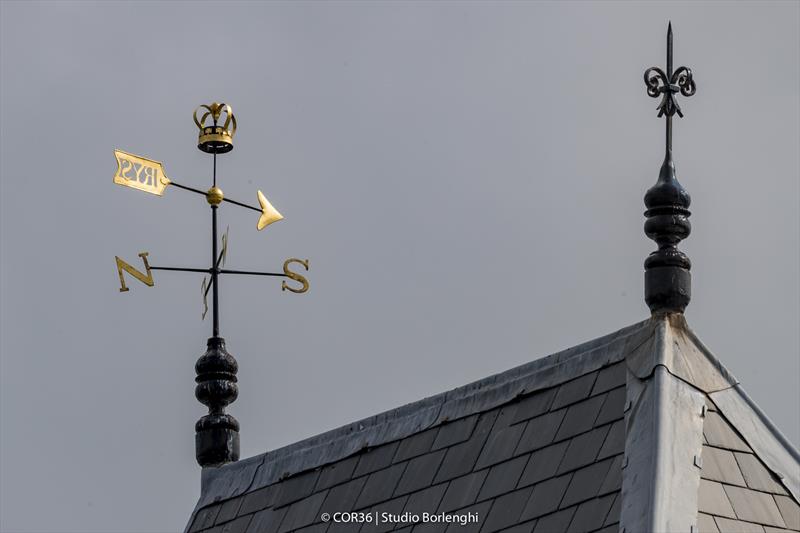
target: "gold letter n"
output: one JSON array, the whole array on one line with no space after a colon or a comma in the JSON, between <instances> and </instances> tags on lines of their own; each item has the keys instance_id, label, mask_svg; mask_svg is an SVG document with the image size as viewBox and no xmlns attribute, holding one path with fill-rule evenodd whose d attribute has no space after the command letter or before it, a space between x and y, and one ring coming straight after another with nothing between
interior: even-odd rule
<instances>
[{"instance_id":1,"label":"gold letter n","mask_svg":"<svg viewBox=\"0 0 800 533\"><path fill-rule=\"evenodd\" d=\"M121 259L117 255L115 258L121 286L120 292L125 292L129 290L126 285L123 274L123 270L135 278L148 286L154 286L154 283L151 270L147 260L148 252L143 252L138 254L142 259L147 273L146 275Z\"/></svg>"}]
</instances>

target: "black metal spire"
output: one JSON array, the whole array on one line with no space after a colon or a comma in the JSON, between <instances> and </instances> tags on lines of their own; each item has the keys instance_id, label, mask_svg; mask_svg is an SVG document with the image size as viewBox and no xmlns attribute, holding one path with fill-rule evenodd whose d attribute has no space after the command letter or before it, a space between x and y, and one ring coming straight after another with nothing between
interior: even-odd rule
<instances>
[{"instance_id":1,"label":"black metal spire","mask_svg":"<svg viewBox=\"0 0 800 533\"><path fill-rule=\"evenodd\" d=\"M196 379L195 397L208 408L209 412L198 420L195 425L196 460L202 467L213 466L238 461L240 452L239 423L232 415L225 413L225 408L239 397L237 380L238 364L235 358L226 350L225 339L220 336L219 317L219 278L222 255L218 255L218 245L217 210L224 196L222 192L217 186L217 154L227 153L234 147L229 139L213 139L203 142L205 132L201 129L201 140L197 147L202 151L213 154L213 168L212 187L207 194L207 200L211 208L212 218L212 252L210 269L212 294L212 336L207 341L207 350L195 363ZM218 114L213 114L213 131L218 133ZM228 111L229 121L232 114Z\"/></svg>"},{"instance_id":2,"label":"black metal spire","mask_svg":"<svg viewBox=\"0 0 800 533\"><path fill-rule=\"evenodd\" d=\"M690 195L677 180L672 154L672 120L674 115L684 116L675 98L678 92L687 97L695 94L696 88L690 68L682 66L673 72L673 35L670 21L667 33L667 55L666 72L657 67L652 67L643 72L648 95L654 98L662 96L658 108L658 117L664 116L666 124L665 157L659 173L658 182L645 193L644 202L647 208L644 214L647 218L644 227L646 235L658 244L658 249L650 254L645 261L645 299L652 313L661 312L683 312L691 299L691 261L677 246L679 242L689 236L691 229L689 218Z\"/></svg>"}]
</instances>

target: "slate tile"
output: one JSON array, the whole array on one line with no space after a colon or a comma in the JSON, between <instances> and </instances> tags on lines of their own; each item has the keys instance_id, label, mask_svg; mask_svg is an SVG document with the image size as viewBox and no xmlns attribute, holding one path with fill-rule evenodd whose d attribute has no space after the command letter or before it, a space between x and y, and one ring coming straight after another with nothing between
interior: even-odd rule
<instances>
[{"instance_id":1,"label":"slate tile","mask_svg":"<svg viewBox=\"0 0 800 533\"><path fill-rule=\"evenodd\" d=\"M488 473L488 470L483 470L452 480L449 484L438 510L440 512L447 512L473 504L476 500L480 490Z\"/></svg>"},{"instance_id":2,"label":"slate tile","mask_svg":"<svg viewBox=\"0 0 800 533\"><path fill-rule=\"evenodd\" d=\"M288 507L284 507L279 509L273 508L268 508L258 512L253 517L247 529L247 533L276 533L285 514Z\"/></svg>"},{"instance_id":3,"label":"slate tile","mask_svg":"<svg viewBox=\"0 0 800 533\"><path fill-rule=\"evenodd\" d=\"M364 523L360 529L360 533L384 533L393 530L396 526L405 524L398 521L401 517L402 511L406 504L409 496L402 496L380 504L371 508L369 512L376 518L376 522L368 523ZM391 516L384 516L385 513Z\"/></svg>"},{"instance_id":4,"label":"slate tile","mask_svg":"<svg viewBox=\"0 0 800 533\"><path fill-rule=\"evenodd\" d=\"M741 474L739 466L732 452L730 451L703 445L702 452L702 462L701 477L711 480L736 485L745 486L745 481Z\"/></svg>"},{"instance_id":5,"label":"slate tile","mask_svg":"<svg viewBox=\"0 0 800 533\"><path fill-rule=\"evenodd\" d=\"M559 443L540 449L532 454L530 459L519 481L519 486L524 486L532 484L554 476L568 446L569 441L564 441Z\"/></svg>"},{"instance_id":6,"label":"slate tile","mask_svg":"<svg viewBox=\"0 0 800 533\"><path fill-rule=\"evenodd\" d=\"M355 509L361 509L389 499L392 495L406 467L406 463L400 463L379 471L370 474L362 491L358 498Z\"/></svg>"},{"instance_id":7,"label":"slate tile","mask_svg":"<svg viewBox=\"0 0 800 533\"><path fill-rule=\"evenodd\" d=\"M356 466L360 459L360 456L356 455L325 466L321 469L317 483L314 491L320 491L349 480L353 475Z\"/></svg>"},{"instance_id":8,"label":"slate tile","mask_svg":"<svg viewBox=\"0 0 800 533\"><path fill-rule=\"evenodd\" d=\"M535 450L546 446L552 442L563 420L566 413L566 408L539 416L528 421L515 453L520 454Z\"/></svg>"},{"instance_id":9,"label":"slate tile","mask_svg":"<svg viewBox=\"0 0 800 533\"><path fill-rule=\"evenodd\" d=\"M595 463L574 472L574 474L561 503L561 507L567 507L583 501L591 499L597 496L613 462L613 458L604 461ZM602 522L596 526L598 527L602 526Z\"/></svg>"},{"instance_id":10,"label":"slate tile","mask_svg":"<svg viewBox=\"0 0 800 533\"><path fill-rule=\"evenodd\" d=\"M596 380L598 372L593 372L563 384L558 389L551 408L553 410L575 403L588 397Z\"/></svg>"},{"instance_id":11,"label":"slate tile","mask_svg":"<svg viewBox=\"0 0 800 533\"><path fill-rule=\"evenodd\" d=\"M496 465L491 468L478 497L479 501L494 497L512 490L516 487L522 473L530 456L525 455Z\"/></svg>"},{"instance_id":12,"label":"slate tile","mask_svg":"<svg viewBox=\"0 0 800 533\"><path fill-rule=\"evenodd\" d=\"M598 459L603 459L610 456L624 453L625 445L625 439L626 435L625 430L625 423L624 418L613 423L598 454Z\"/></svg>"},{"instance_id":13,"label":"slate tile","mask_svg":"<svg viewBox=\"0 0 800 533\"><path fill-rule=\"evenodd\" d=\"M569 526L567 533L585 533L602 528L605 519L615 499L615 495L608 495L608 496L597 498L581 503L578 507Z\"/></svg>"},{"instance_id":14,"label":"slate tile","mask_svg":"<svg viewBox=\"0 0 800 533\"><path fill-rule=\"evenodd\" d=\"M597 530L596 533L620 533L619 526L618 524L612 524L614 525L607 526L600 530Z\"/></svg>"},{"instance_id":15,"label":"slate tile","mask_svg":"<svg viewBox=\"0 0 800 533\"><path fill-rule=\"evenodd\" d=\"M737 520L728 519L716 516L714 519L720 531L727 533L764 533L764 528L760 525L744 522Z\"/></svg>"},{"instance_id":16,"label":"slate tile","mask_svg":"<svg viewBox=\"0 0 800 533\"><path fill-rule=\"evenodd\" d=\"M223 525L220 533L245 533L249 524L251 521L254 515L246 515L238 518Z\"/></svg>"},{"instance_id":17,"label":"slate tile","mask_svg":"<svg viewBox=\"0 0 800 533\"><path fill-rule=\"evenodd\" d=\"M712 516L707 514L699 513L697 521L698 533L720 533Z\"/></svg>"},{"instance_id":18,"label":"slate tile","mask_svg":"<svg viewBox=\"0 0 800 533\"><path fill-rule=\"evenodd\" d=\"M622 480L622 464L624 456L622 454L615 456L604 481L598 493L601 495L609 492L621 490Z\"/></svg>"},{"instance_id":19,"label":"slate tile","mask_svg":"<svg viewBox=\"0 0 800 533\"><path fill-rule=\"evenodd\" d=\"M627 373L626 367L624 361L604 368L600 370L591 393L592 396L622 386L626 385Z\"/></svg>"},{"instance_id":20,"label":"slate tile","mask_svg":"<svg viewBox=\"0 0 800 533\"><path fill-rule=\"evenodd\" d=\"M607 425L578 436L572 439L569 444L562 461L558 469L558 473L563 473L584 466L593 462L597 456L600 449L611 427Z\"/></svg>"},{"instance_id":21,"label":"slate tile","mask_svg":"<svg viewBox=\"0 0 800 533\"><path fill-rule=\"evenodd\" d=\"M791 530L780 528L776 528L769 526L763 526L766 533L793 533L793 531Z\"/></svg>"},{"instance_id":22,"label":"slate tile","mask_svg":"<svg viewBox=\"0 0 800 533\"><path fill-rule=\"evenodd\" d=\"M488 519L494 500L489 500L458 511L457 514L475 513L478 518L477 522L473 522L462 526L458 523L453 523L447 524L446 533L477 533L481 530L481 533L486 533L486 529L482 529L485 523Z\"/></svg>"},{"instance_id":23,"label":"slate tile","mask_svg":"<svg viewBox=\"0 0 800 533\"><path fill-rule=\"evenodd\" d=\"M194 520L190 529L190 533L194 533L198 531L212 527L223 505L217 504L201 508L196 514Z\"/></svg>"},{"instance_id":24,"label":"slate tile","mask_svg":"<svg viewBox=\"0 0 800 533\"><path fill-rule=\"evenodd\" d=\"M741 520L767 525L779 527L785 527L785 523L772 495L744 488L724 485L724 490L728 496L737 517Z\"/></svg>"},{"instance_id":25,"label":"slate tile","mask_svg":"<svg viewBox=\"0 0 800 533\"><path fill-rule=\"evenodd\" d=\"M403 511L415 514L421 514L424 512L435 514L441 503L444 495L448 487L448 483L442 483L411 494L407 502ZM474 500L464 505L473 503Z\"/></svg>"},{"instance_id":26,"label":"slate tile","mask_svg":"<svg viewBox=\"0 0 800 533\"><path fill-rule=\"evenodd\" d=\"M710 445L731 450L747 452L751 452L751 450L724 419L717 412L707 412L704 421L703 432Z\"/></svg>"},{"instance_id":27,"label":"slate tile","mask_svg":"<svg viewBox=\"0 0 800 533\"><path fill-rule=\"evenodd\" d=\"M449 525L450 524L438 523L421 523L414 526L411 533L445 533Z\"/></svg>"},{"instance_id":28,"label":"slate tile","mask_svg":"<svg viewBox=\"0 0 800 533\"><path fill-rule=\"evenodd\" d=\"M533 488L529 487L506 494L495 499L490 511L484 522L483 527L480 529L481 533L491 533L513 525L517 524L524 509L531 495L532 489Z\"/></svg>"},{"instance_id":29,"label":"slate tile","mask_svg":"<svg viewBox=\"0 0 800 533\"><path fill-rule=\"evenodd\" d=\"M701 479L698 491L698 511L703 512L717 516L722 516L730 518L736 518L730 502L721 484L717 482Z\"/></svg>"},{"instance_id":30,"label":"slate tile","mask_svg":"<svg viewBox=\"0 0 800 533\"><path fill-rule=\"evenodd\" d=\"M469 439L478 421L478 414L445 423L440 426L436 437L432 446L433 450L451 446Z\"/></svg>"},{"instance_id":31,"label":"slate tile","mask_svg":"<svg viewBox=\"0 0 800 533\"><path fill-rule=\"evenodd\" d=\"M505 428L513 424L516 417L516 413L520 402L516 401L509 402L501 407L497 416L494 426L493 431Z\"/></svg>"},{"instance_id":32,"label":"slate tile","mask_svg":"<svg viewBox=\"0 0 800 533\"><path fill-rule=\"evenodd\" d=\"M331 524L325 522L322 522L304 527L296 531L296 533L326 533L326 532Z\"/></svg>"},{"instance_id":33,"label":"slate tile","mask_svg":"<svg viewBox=\"0 0 800 533\"><path fill-rule=\"evenodd\" d=\"M515 525L510 528L502 530L502 533L532 533L533 529L536 524L536 520L531 521Z\"/></svg>"},{"instance_id":34,"label":"slate tile","mask_svg":"<svg viewBox=\"0 0 800 533\"><path fill-rule=\"evenodd\" d=\"M301 528L295 533L326 533L331 523L324 523L320 522L312 525Z\"/></svg>"},{"instance_id":35,"label":"slate tile","mask_svg":"<svg viewBox=\"0 0 800 533\"><path fill-rule=\"evenodd\" d=\"M273 504L276 507L280 507L301 499L306 497L311 494L316 484L320 473L318 469L290 477L277 484L275 500Z\"/></svg>"},{"instance_id":36,"label":"slate tile","mask_svg":"<svg viewBox=\"0 0 800 533\"><path fill-rule=\"evenodd\" d=\"M276 492L278 491L278 485L272 485L247 493L244 497L238 513L239 516L251 513L273 506L275 499Z\"/></svg>"},{"instance_id":37,"label":"slate tile","mask_svg":"<svg viewBox=\"0 0 800 533\"><path fill-rule=\"evenodd\" d=\"M737 462L745 481L746 485L750 488L775 494L787 494L782 485L777 481L771 473L761 462L755 455L738 452L734 452L735 458Z\"/></svg>"},{"instance_id":38,"label":"slate tile","mask_svg":"<svg viewBox=\"0 0 800 533\"><path fill-rule=\"evenodd\" d=\"M542 482L534 486L529 500L521 516L522 520L527 520L541 516L552 512L558 509L563 496L572 477L572 473L567 475L549 479Z\"/></svg>"},{"instance_id":39,"label":"slate tile","mask_svg":"<svg viewBox=\"0 0 800 533\"><path fill-rule=\"evenodd\" d=\"M358 477L388 467L391 463L399 444L398 442L394 442L388 444L376 447L364 452L361 456L353 476Z\"/></svg>"},{"instance_id":40,"label":"slate tile","mask_svg":"<svg viewBox=\"0 0 800 533\"><path fill-rule=\"evenodd\" d=\"M558 389L552 388L533 393L533 394L522 399L517 405L514 417L511 423L515 424L531 418L539 416L549 411L557 390Z\"/></svg>"},{"instance_id":41,"label":"slate tile","mask_svg":"<svg viewBox=\"0 0 800 533\"><path fill-rule=\"evenodd\" d=\"M601 395L595 396L569 407L558 431L555 438L556 441L566 439L589 430L594 426L594 422L605 399L605 394Z\"/></svg>"},{"instance_id":42,"label":"slate tile","mask_svg":"<svg viewBox=\"0 0 800 533\"><path fill-rule=\"evenodd\" d=\"M535 527L533 533L560 533L566 531L571 521L576 509L575 506L567 509L539 518Z\"/></svg>"},{"instance_id":43,"label":"slate tile","mask_svg":"<svg viewBox=\"0 0 800 533\"><path fill-rule=\"evenodd\" d=\"M607 394L606 399L599 413L594 425L598 426L620 419L624 419L624 407L626 399L626 387L621 387L612 390Z\"/></svg>"},{"instance_id":44,"label":"slate tile","mask_svg":"<svg viewBox=\"0 0 800 533\"><path fill-rule=\"evenodd\" d=\"M613 494L614 498L614 501L607 515L603 525L606 526L620 522L622 494L619 492Z\"/></svg>"},{"instance_id":45,"label":"slate tile","mask_svg":"<svg viewBox=\"0 0 800 533\"><path fill-rule=\"evenodd\" d=\"M431 485L431 483L446 453L446 450L439 450L410 460L396 489L395 495L404 494L425 488Z\"/></svg>"},{"instance_id":46,"label":"slate tile","mask_svg":"<svg viewBox=\"0 0 800 533\"><path fill-rule=\"evenodd\" d=\"M483 447L497 414L496 410L481 414L479 418L472 436L466 441L449 448L435 478L435 484L471 472Z\"/></svg>"},{"instance_id":47,"label":"slate tile","mask_svg":"<svg viewBox=\"0 0 800 533\"><path fill-rule=\"evenodd\" d=\"M341 512L347 512L353 510L355 503L363 488L367 480L365 476L336 486L330 489L326 498L323 504L320 512L326 512L330 513Z\"/></svg>"},{"instance_id":48,"label":"slate tile","mask_svg":"<svg viewBox=\"0 0 800 533\"><path fill-rule=\"evenodd\" d=\"M493 430L481 452L474 469L481 469L506 460L512 457L519 441L525 428L524 425L519 424L513 426L507 427L500 430Z\"/></svg>"},{"instance_id":49,"label":"slate tile","mask_svg":"<svg viewBox=\"0 0 800 533\"><path fill-rule=\"evenodd\" d=\"M328 494L328 490L318 492L309 497L295 502L288 506L285 516L279 529L281 533L305 526L319 520L320 510Z\"/></svg>"},{"instance_id":50,"label":"slate tile","mask_svg":"<svg viewBox=\"0 0 800 533\"><path fill-rule=\"evenodd\" d=\"M244 499L244 496L239 496L222 502L219 512L216 518L215 524L221 524L232 520L236 517Z\"/></svg>"},{"instance_id":51,"label":"slate tile","mask_svg":"<svg viewBox=\"0 0 800 533\"><path fill-rule=\"evenodd\" d=\"M401 441L393 460L395 462L401 462L426 453L430 451L436 438L439 428L437 427L416 434L406 438Z\"/></svg>"},{"instance_id":52,"label":"slate tile","mask_svg":"<svg viewBox=\"0 0 800 533\"><path fill-rule=\"evenodd\" d=\"M775 495L774 498L785 523L788 528L796 530L800 530L800 507L794 500L787 496Z\"/></svg>"}]
</instances>

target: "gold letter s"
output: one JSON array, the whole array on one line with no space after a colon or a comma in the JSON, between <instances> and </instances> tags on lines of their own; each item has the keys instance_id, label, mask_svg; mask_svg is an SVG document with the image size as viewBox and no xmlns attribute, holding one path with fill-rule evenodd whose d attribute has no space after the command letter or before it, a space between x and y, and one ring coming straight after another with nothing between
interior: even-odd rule
<instances>
[{"instance_id":1,"label":"gold letter s","mask_svg":"<svg viewBox=\"0 0 800 533\"><path fill-rule=\"evenodd\" d=\"M282 290L288 290L294 293L303 293L308 291L309 287L309 281L302 275L289 270L289 265L294 262L301 264L308 272L309 266L309 261L294 258L290 258L285 261L283 266L284 274L289 278L298 282L302 285L300 288L296 289L288 285L286 281L282 281Z\"/></svg>"}]
</instances>

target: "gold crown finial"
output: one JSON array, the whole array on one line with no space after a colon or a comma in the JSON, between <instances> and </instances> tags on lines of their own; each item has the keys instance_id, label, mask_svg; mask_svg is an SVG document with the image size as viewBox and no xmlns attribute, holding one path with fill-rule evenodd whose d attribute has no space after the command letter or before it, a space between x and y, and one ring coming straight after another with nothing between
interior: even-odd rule
<instances>
[{"instance_id":1,"label":"gold crown finial","mask_svg":"<svg viewBox=\"0 0 800 533\"><path fill-rule=\"evenodd\" d=\"M203 152L216 154L227 153L233 149L233 145L232 140L237 128L236 119L229 104L214 102L208 105L200 105L194 112L194 121L199 130L198 148ZM224 123L220 125L220 117L224 111L226 118ZM204 108L206 111L198 120L198 112ZM206 121L210 116L213 122L206 126Z\"/></svg>"}]
</instances>

